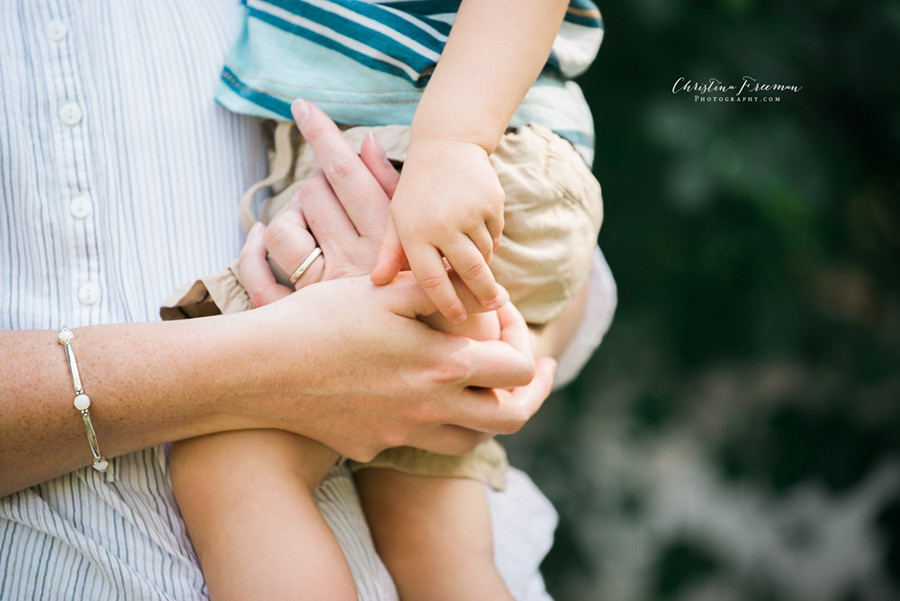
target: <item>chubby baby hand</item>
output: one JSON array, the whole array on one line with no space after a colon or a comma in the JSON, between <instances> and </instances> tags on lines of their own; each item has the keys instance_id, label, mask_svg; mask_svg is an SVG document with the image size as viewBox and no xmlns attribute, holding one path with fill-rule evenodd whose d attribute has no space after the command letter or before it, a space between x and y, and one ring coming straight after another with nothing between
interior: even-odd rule
<instances>
[{"instance_id":1,"label":"chubby baby hand","mask_svg":"<svg viewBox=\"0 0 900 601\"><path fill-rule=\"evenodd\" d=\"M476 144L457 140L429 139L412 143L390 208L391 216L371 279L375 284L386 284L394 278L406 262L425 292L445 318L455 325L467 319L466 309L453 288L447 270L448 263L484 308L495 308L506 302L508 295L497 284L489 267L492 254L499 244L503 226L504 193L485 150Z\"/></svg>"}]
</instances>

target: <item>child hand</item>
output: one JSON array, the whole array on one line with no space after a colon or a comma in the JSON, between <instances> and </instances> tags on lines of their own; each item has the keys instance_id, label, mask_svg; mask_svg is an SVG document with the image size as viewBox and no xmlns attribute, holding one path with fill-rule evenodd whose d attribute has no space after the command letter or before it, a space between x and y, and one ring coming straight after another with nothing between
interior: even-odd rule
<instances>
[{"instance_id":1,"label":"child hand","mask_svg":"<svg viewBox=\"0 0 900 601\"><path fill-rule=\"evenodd\" d=\"M504 193L484 149L475 144L453 140L422 140L411 145L390 209L391 216L371 279L378 285L389 283L404 265L404 258L426 294L448 320L458 324L466 319L467 314L450 281L443 259L447 261L479 302L490 310L508 301L508 295L498 286L488 265L502 234Z\"/></svg>"}]
</instances>

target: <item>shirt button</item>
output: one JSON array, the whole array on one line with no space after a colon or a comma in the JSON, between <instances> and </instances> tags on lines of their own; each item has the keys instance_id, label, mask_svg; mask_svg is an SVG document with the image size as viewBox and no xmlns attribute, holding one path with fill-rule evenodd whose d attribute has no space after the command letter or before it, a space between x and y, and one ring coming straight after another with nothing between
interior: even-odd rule
<instances>
[{"instance_id":1,"label":"shirt button","mask_svg":"<svg viewBox=\"0 0 900 601\"><path fill-rule=\"evenodd\" d=\"M51 20L46 27L46 34L50 40L58 42L63 40L66 36L68 32L68 28L61 20Z\"/></svg>"},{"instance_id":2,"label":"shirt button","mask_svg":"<svg viewBox=\"0 0 900 601\"><path fill-rule=\"evenodd\" d=\"M84 219L92 212L92 203L89 197L83 196L79 196L72 200L70 204L70 211L73 217L77 219Z\"/></svg>"},{"instance_id":3,"label":"shirt button","mask_svg":"<svg viewBox=\"0 0 900 601\"><path fill-rule=\"evenodd\" d=\"M78 296L79 300L82 304L89 305L95 304L100 299L101 291L99 286L93 282L88 282L79 287Z\"/></svg>"},{"instance_id":4,"label":"shirt button","mask_svg":"<svg viewBox=\"0 0 900 601\"><path fill-rule=\"evenodd\" d=\"M74 126L81 122L83 115L81 107L76 102L67 102L60 107L59 115L62 121L69 126Z\"/></svg>"}]
</instances>

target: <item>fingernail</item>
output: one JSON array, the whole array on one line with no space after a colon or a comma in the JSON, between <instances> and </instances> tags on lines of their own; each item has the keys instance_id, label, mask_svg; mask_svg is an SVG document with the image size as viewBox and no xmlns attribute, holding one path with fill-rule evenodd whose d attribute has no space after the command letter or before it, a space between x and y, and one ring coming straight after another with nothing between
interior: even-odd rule
<instances>
[{"instance_id":1,"label":"fingernail","mask_svg":"<svg viewBox=\"0 0 900 601\"><path fill-rule=\"evenodd\" d=\"M459 325L466 321L467 317L467 313L463 312L458 314L450 321L455 325Z\"/></svg>"},{"instance_id":2,"label":"fingernail","mask_svg":"<svg viewBox=\"0 0 900 601\"><path fill-rule=\"evenodd\" d=\"M371 130L367 135L370 143L378 154L384 164L391 165L389 160L384 149Z\"/></svg>"},{"instance_id":3,"label":"fingernail","mask_svg":"<svg viewBox=\"0 0 900 601\"><path fill-rule=\"evenodd\" d=\"M289 204L289 208L295 210L300 208L301 202L301 194L299 190L293 194L290 199Z\"/></svg>"},{"instance_id":4,"label":"fingernail","mask_svg":"<svg viewBox=\"0 0 900 601\"><path fill-rule=\"evenodd\" d=\"M263 226L261 222L257 221L253 225L250 230L249 229L248 236L254 235L252 236L254 236L258 234Z\"/></svg>"},{"instance_id":5,"label":"fingernail","mask_svg":"<svg viewBox=\"0 0 900 601\"><path fill-rule=\"evenodd\" d=\"M505 288L498 284L497 287L497 292L493 300L485 302L484 305L487 309L493 310L501 307L511 300L509 294Z\"/></svg>"},{"instance_id":6,"label":"fingernail","mask_svg":"<svg viewBox=\"0 0 900 601\"><path fill-rule=\"evenodd\" d=\"M309 115L309 107L306 101L298 98L291 104L291 112L297 124L299 125L303 124Z\"/></svg>"},{"instance_id":7,"label":"fingernail","mask_svg":"<svg viewBox=\"0 0 900 601\"><path fill-rule=\"evenodd\" d=\"M502 305L510 301L510 295L508 291L503 285L497 284L498 290L498 301L499 299Z\"/></svg>"}]
</instances>

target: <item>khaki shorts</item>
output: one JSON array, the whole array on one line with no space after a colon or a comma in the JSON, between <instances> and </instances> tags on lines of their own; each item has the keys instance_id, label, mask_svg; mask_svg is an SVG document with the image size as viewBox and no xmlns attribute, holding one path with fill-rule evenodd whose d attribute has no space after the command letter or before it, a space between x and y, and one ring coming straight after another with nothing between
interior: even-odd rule
<instances>
[{"instance_id":1,"label":"khaki shorts","mask_svg":"<svg viewBox=\"0 0 900 601\"><path fill-rule=\"evenodd\" d=\"M540 125L530 124L504 134L490 159L506 195L503 236L490 265L497 281L507 288L512 300L530 325L538 327L555 319L588 281L592 254L603 216L600 186L579 154L567 141ZM242 200L239 211L242 226L246 232L257 219L266 224L283 209L313 169L313 153L292 123L271 123L270 176L249 189ZM463 457L441 456L410 448L388 449L369 464L353 465L353 469L385 467L411 474L473 478L502 489L505 483L506 457L502 447L491 439ZM241 284L236 260L221 272L183 286L166 300L160 311L163 319L178 319L252 310L251 299ZM355 151L371 130L378 139L390 160L398 164L404 162L409 136L409 126L351 127L343 133ZM252 207L253 197L265 187L272 194L255 212ZM278 272L279 280L287 284L287 275Z\"/></svg>"}]
</instances>

